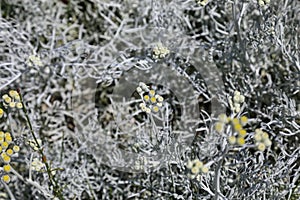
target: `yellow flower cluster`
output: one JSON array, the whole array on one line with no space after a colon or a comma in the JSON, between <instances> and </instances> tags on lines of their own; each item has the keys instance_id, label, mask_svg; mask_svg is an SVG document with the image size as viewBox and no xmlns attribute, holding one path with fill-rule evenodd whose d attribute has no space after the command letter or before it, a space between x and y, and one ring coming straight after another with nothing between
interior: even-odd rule
<instances>
[{"instance_id":1,"label":"yellow flower cluster","mask_svg":"<svg viewBox=\"0 0 300 200\"><path fill-rule=\"evenodd\" d=\"M196 0L196 3L202 6L205 6L208 2L208 0Z\"/></svg>"},{"instance_id":2,"label":"yellow flower cluster","mask_svg":"<svg viewBox=\"0 0 300 200\"><path fill-rule=\"evenodd\" d=\"M228 98L230 107L233 112L236 113L240 112L241 104L244 103L245 100L245 96L244 95L240 95L242 94L238 91L235 91L234 94L233 98L231 97Z\"/></svg>"},{"instance_id":3,"label":"yellow flower cluster","mask_svg":"<svg viewBox=\"0 0 300 200\"><path fill-rule=\"evenodd\" d=\"M42 62L41 62L40 58L34 55L30 55L28 58L27 65L31 67L34 65L39 66L39 67L43 66Z\"/></svg>"},{"instance_id":4,"label":"yellow flower cluster","mask_svg":"<svg viewBox=\"0 0 300 200\"><path fill-rule=\"evenodd\" d=\"M20 151L20 147L19 146L14 144L13 141L11 134L8 132L6 132L0 131L0 147L1 157L4 164L2 168L3 168L3 170L6 174L2 176L2 180L7 183L11 182L10 181L10 177L8 174L11 170L11 167L9 163L11 162L11 158L14 154L19 152Z\"/></svg>"},{"instance_id":5,"label":"yellow flower cluster","mask_svg":"<svg viewBox=\"0 0 300 200\"><path fill-rule=\"evenodd\" d=\"M35 141L36 140L30 139L27 141L26 140L26 144L30 146L34 151L38 151L39 148L37 147L40 146L41 148L42 144L42 140L41 139L37 139L38 145L37 144Z\"/></svg>"},{"instance_id":6,"label":"yellow flower cluster","mask_svg":"<svg viewBox=\"0 0 300 200\"><path fill-rule=\"evenodd\" d=\"M31 170L43 172L44 170L44 166L45 166L42 162L42 161L37 158L34 158L32 162L31 163Z\"/></svg>"},{"instance_id":7,"label":"yellow flower cluster","mask_svg":"<svg viewBox=\"0 0 300 200\"><path fill-rule=\"evenodd\" d=\"M3 102L3 106L6 107L22 109L23 107L23 105L21 101L20 102L20 97L19 93L15 90L11 90L7 93L9 94L4 94L2 97ZM4 114L4 111L1 108L0 113L0 117L1 117L4 115L2 113L2 116L1 115L1 109Z\"/></svg>"},{"instance_id":8,"label":"yellow flower cluster","mask_svg":"<svg viewBox=\"0 0 300 200\"><path fill-rule=\"evenodd\" d=\"M270 0L258 0L258 2L259 6L263 6L269 4L270 2Z\"/></svg>"},{"instance_id":9,"label":"yellow flower cluster","mask_svg":"<svg viewBox=\"0 0 300 200\"><path fill-rule=\"evenodd\" d=\"M244 139L247 134L246 130L242 127L245 126L248 122L248 118L245 116L243 116L239 118L234 118L232 119L225 114L221 114L218 116L218 120L215 124L215 129L218 133L222 133L227 124L231 122L233 129L236 134L228 137L228 142L233 145L236 144L240 145L241 146L245 144L245 139Z\"/></svg>"},{"instance_id":10,"label":"yellow flower cluster","mask_svg":"<svg viewBox=\"0 0 300 200\"><path fill-rule=\"evenodd\" d=\"M140 106L141 110L147 113L156 112L154 113L158 112L161 107L162 107L163 97L157 94L156 94L155 90L149 88L145 83L141 82L139 83L139 87L136 88L136 90L139 94L140 95L143 102L139 104L141 105Z\"/></svg>"},{"instance_id":11,"label":"yellow flower cluster","mask_svg":"<svg viewBox=\"0 0 300 200\"><path fill-rule=\"evenodd\" d=\"M267 148L265 147L268 147L272 145L271 139L270 141L268 133L265 132L260 129L257 129L256 128L254 137L255 143L259 151L263 151Z\"/></svg>"},{"instance_id":12,"label":"yellow flower cluster","mask_svg":"<svg viewBox=\"0 0 300 200\"><path fill-rule=\"evenodd\" d=\"M153 58L157 59L161 59L166 57L170 52L168 48L164 46L160 43L158 43L156 47L153 48Z\"/></svg>"},{"instance_id":13,"label":"yellow flower cluster","mask_svg":"<svg viewBox=\"0 0 300 200\"><path fill-rule=\"evenodd\" d=\"M203 173L207 173L209 171L208 167L203 164L204 163L199 160L199 159L195 159L192 161L188 161L187 166L188 170L189 168L191 172L191 177L193 178L197 176L200 172Z\"/></svg>"},{"instance_id":14,"label":"yellow flower cluster","mask_svg":"<svg viewBox=\"0 0 300 200\"><path fill-rule=\"evenodd\" d=\"M242 116L240 119L236 118L231 119L231 121L234 131L238 134L235 136L229 136L228 138L228 142L233 145L234 144L238 144L239 146L243 146L245 143L245 137L247 134L246 130L242 128L244 127L243 126L247 124L248 120L249 119L245 116Z\"/></svg>"}]
</instances>

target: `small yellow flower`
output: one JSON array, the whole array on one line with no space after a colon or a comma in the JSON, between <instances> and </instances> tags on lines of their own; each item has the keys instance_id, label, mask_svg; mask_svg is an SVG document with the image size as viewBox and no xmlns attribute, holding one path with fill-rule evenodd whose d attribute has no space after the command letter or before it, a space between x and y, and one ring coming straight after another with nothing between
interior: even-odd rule
<instances>
[{"instance_id":1,"label":"small yellow flower","mask_svg":"<svg viewBox=\"0 0 300 200\"><path fill-rule=\"evenodd\" d=\"M240 96L239 95L235 95L233 98L234 102L235 102L239 103L240 101Z\"/></svg>"},{"instance_id":2,"label":"small yellow flower","mask_svg":"<svg viewBox=\"0 0 300 200\"><path fill-rule=\"evenodd\" d=\"M7 137L11 137L11 134L9 132L5 132L4 136Z\"/></svg>"},{"instance_id":3,"label":"small yellow flower","mask_svg":"<svg viewBox=\"0 0 300 200\"><path fill-rule=\"evenodd\" d=\"M152 110L155 112L158 112L159 111L159 107L157 106L153 106Z\"/></svg>"},{"instance_id":4,"label":"small yellow flower","mask_svg":"<svg viewBox=\"0 0 300 200\"><path fill-rule=\"evenodd\" d=\"M149 93L152 97L155 96L155 90L150 90Z\"/></svg>"},{"instance_id":5,"label":"small yellow flower","mask_svg":"<svg viewBox=\"0 0 300 200\"><path fill-rule=\"evenodd\" d=\"M8 143L4 141L4 143L3 141L1 145L3 149L5 149L10 145Z\"/></svg>"},{"instance_id":6,"label":"small yellow flower","mask_svg":"<svg viewBox=\"0 0 300 200\"><path fill-rule=\"evenodd\" d=\"M259 0L258 2L259 6L264 6L265 4L263 0Z\"/></svg>"},{"instance_id":7,"label":"small yellow flower","mask_svg":"<svg viewBox=\"0 0 300 200\"><path fill-rule=\"evenodd\" d=\"M5 140L9 145L12 141L12 137L10 136L6 136L5 139Z\"/></svg>"},{"instance_id":8,"label":"small yellow flower","mask_svg":"<svg viewBox=\"0 0 300 200\"><path fill-rule=\"evenodd\" d=\"M237 140L237 144L241 146L243 146L245 143L245 139L242 137L238 137Z\"/></svg>"},{"instance_id":9,"label":"small yellow flower","mask_svg":"<svg viewBox=\"0 0 300 200\"><path fill-rule=\"evenodd\" d=\"M20 151L20 147L18 145L14 145L13 147L13 151L16 152L16 153Z\"/></svg>"},{"instance_id":10,"label":"small yellow flower","mask_svg":"<svg viewBox=\"0 0 300 200\"><path fill-rule=\"evenodd\" d=\"M143 97L145 101L149 101L150 98L149 95L146 95Z\"/></svg>"},{"instance_id":11,"label":"small yellow flower","mask_svg":"<svg viewBox=\"0 0 300 200\"><path fill-rule=\"evenodd\" d=\"M209 170L207 166L203 166L201 169L202 173L207 173Z\"/></svg>"},{"instance_id":12,"label":"small yellow flower","mask_svg":"<svg viewBox=\"0 0 300 200\"><path fill-rule=\"evenodd\" d=\"M7 164L3 166L3 170L8 173L9 172L11 171L11 166L8 164Z\"/></svg>"},{"instance_id":13,"label":"small yellow flower","mask_svg":"<svg viewBox=\"0 0 300 200\"><path fill-rule=\"evenodd\" d=\"M37 158L34 158L31 164L31 169L37 171L42 171L40 170L44 168L44 164Z\"/></svg>"},{"instance_id":14,"label":"small yellow flower","mask_svg":"<svg viewBox=\"0 0 300 200\"><path fill-rule=\"evenodd\" d=\"M157 98L158 102L163 102L164 98L161 96L159 94Z\"/></svg>"},{"instance_id":15,"label":"small yellow flower","mask_svg":"<svg viewBox=\"0 0 300 200\"><path fill-rule=\"evenodd\" d=\"M163 46L161 43L158 43L156 47L153 48L153 55L154 53L153 57L157 59L159 58L163 58L167 56L170 52L168 48Z\"/></svg>"},{"instance_id":16,"label":"small yellow flower","mask_svg":"<svg viewBox=\"0 0 300 200\"><path fill-rule=\"evenodd\" d=\"M18 109L22 109L23 108L23 104L20 102L19 101L16 105L16 106Z\"/></svg>"},{"instance_id":17,"label":"small yellow flower","mask_svg":"<svg viewBox=\"0 0 300 200\"><path fill-rule=\"evenodd\" d=\"M272 143L270 139L266 139L264 142L265 146L268 147L272 145Z\"/></svg>"},{"instance_id":18,"label":"small yellow flower","mask_svg":"<svg viewBox=\"0 0 300 200\"><path fill-rule=\"evenodd\" d=\"M10 90L8 94L9 94L10 97L14 98L19 95L17 91L13 90Z\"/></svg>"},{"instance_id":19,"label":"small yellow flower","mask_svg":"<svg viewBox=\"0 0 300 200\"><path fill-rule=\"evenodd\" d=\"M268 133L264 132L263 132L261 136L262 136L262 140L266 140L270 138L269 137Z\"/></svg>"},{"instance_id":20,"label":"small yellow flower","mask_svg":"<svg viewBox=\"0 0 300 200\"><path fill-rule=\"evenodd\" d=\"M215 125L215 129L218 133L222 133L224 129L224 124L220 122L216 122Z\"/></svg>"},{"instance_id":21,"label":"small yellow flower","mask_svg":"<svg viewBox=\"0 0 300 200\"><path fill-rule=\"evenodd\" d=\"M35 151L39 150L38 149L38 145L39 145L40 148L42 145L42 140L41 139L37 139L38 144L36 142L32 139L31 139L27 141L27 144L29 144L31 148Z\"/></svg>"},{"instance_id":22,"label":"small yellow flower","mask_svg":"<svg viewBox=\"0 0 300 200\"><path fill-rule=\"evenodd\" d=\"M6 156L7 156L6 152L2 152L1 155L2 158Z\"/></svg>"},{"instance_id":23,"label":"small yellow flower","mask_svg":"<svg viewBox=\"0 0 300 200\"><path fill-rule=\"evenodd\" d=\"M9 183L10 181L10 176L8 175L4 175L3 174L2 179L5 183Z\"/></svg>"},{"instance_id":24,"label":"small yellow flower","mask_svg":"<svg viewBox=\"0 0 300 200\"><path fill-rule=\"evenodd\" d=\"M6 151L7 155L11 156L14 152L12 149L7 149Z\"/></svg>"},{"instance_id":25,"label":"small yellow flower","mask_svg":"<svg viewBox=\"0 0 300 200\"><path fill-rule=\"evenodd\" d=\"M232 124L234 125L239 124L239 119L238 118L234 118L233 120L232 118Z\"/></svg>"},{"instance_id":26,"label":"small yellow flower","mask_svg":"<svg viewBox=\"0 0 300 200\"><path fill-rule=\"evenodd\" d=\"M193 167L191 170L192 173L194 174L198 174L199 172L199 168L197 167Z\"/></svg>"},{"instance_id":27,"label":"small yellow flower","mask_svg":"<svg viewBox=\"0 0 300 200\"><path fill-rule=\"evenodd\" d=\"M229 136L228 138L228 142L232 145L234 145L236 142L236 137L234 136Z\"/></svg>"},{"instance_id":28,"label":"small yellow flower","mask_svg":"<svg viewBox=\"0 0 300 200\"><path fill-rule=\"evenodd\" d=\"M247 133L246 130L243 129L239 131L239 136L241 137L245 137Z\"/></svg>"},{"instance_id":29,"label":"small yellow flower","mask_svg":"<svg viewBox=\"0 0 300 200\"><path fill-rule=\"evenodd\" d=\"M40 59L40 58L34 55L30 55L28 58L27 64L29 65L27 66L33 67L31 66L35 65L40 67L44 65L43 64Z\"/></svg>"},{"instance_id":30,"label":"small yellow flower","mask_svg":"<svg viewBox=\"0 0 300 200\"><path fill-rule=\"evenodd\" d=\"M162 103L158 103L156 104L158 107L162 107Z\"/></svg>"},{"instance_id":31,"label":"small yellow flower","mask_svg":"<svg viewBox=\"0 0 300 200\"><path fill-rule=\"evenodd\" d=\"M10 103L12 99L6 94L2 96L3 99L5 103L9 104Z\"/></svg>"},{"instance_id":32,"label":"small yellow flower","mask_svg":"<svg viewBox=\"0 0 300 200\"><path fill-rule=\"evenodd\" d=\"M15 102L10 102L9 105L11 108L15 108L16 104Z\"/></svg>"},{"instance_id":33,"label":"small yellow flower","mask_svg":"<svg viewBox=\"0 0 300 200\"><path fill-rule=\"evenodd\" d=\"M0 118L2 118L4 114L4 112L2 108L0 108Z\"/></svg>"},{"instance_id":34,"label":"small yellow flower","mask_svg":"<svg viewBox=\"0 0 300 200\"><path fill-rule=\"evenodd\" d=\"M147 107L146 106L145 112L147 113L151 113L151 109Z\"/></svg>"},{"instance_id":35,"label":"small yellow flower","mask_svg":"<svg viewBox=\"0 0 300 200\"><path fill-rule=\"evenodd\" d=\"M189 160L187 163L187 168L190 169L193 167L193 162Z\"/></svg>"},{"instance_id":36,"label":"small yellow flower","mask_svg":"<svg viewBox=\"0 0 300 200\"><path fill-rule=\"evenodd\" d=\"M3 143L4 142L4 138L2 137L0 137L0 143Z\"/></svg>"},{"instance_id":37,"label":"small yellow flower","mask_svg":"<svg viewBox=\"0 0 300 200\"><path fill-rule=\"evenodd\" d=\"M194 166L199 168L203 167L203 162L199 161L199 159L195 159L197 160L194 160Z\"/></svg>"},{"instance_id":38,"label":"small yellow flower","mask_svg":"<svg viewBox=\"0 0 300 200\"><path fill-rule=\"evenodd\" d=\"M242 116L240 119L241 124L244 126L247 124L248 120L249 119L245 116Z\"/></svg>"},{"instance_id":39,"label":"small yellow flower","mask_svg":"<svg viewBox=\"0 0 300 200\"><path fill-rule=\"evenodd\" d=\"M234 124L234 128L237 132L238 131L242 130L242 125L240 124Z\"/></svg>"},{"instance_id":40,"label":"small yellow flower","mask_svg":"<svg viewBox=\"0 0 300 200\"><path fill-rule=\"evenodd\" d=\"M152 103L156 103L156 99L153 95L153 97L150 98L152 99L150 99Z\"/></svg>"},{"instance_id":41,"label":"small yellow flower","mask_svg":"<svg viewBox=\"0 0 300 200\"><path fill-rule=\"evenodd\" d=\"M139 104L140 108L146 107L146 104L145 103L141 103Z\"/></svg>"},{"instance_id":42,"label":"small yellow flower","mask_svg":"<svg viewBox=\"0 0 300 200\"><path fill-rule=\"evenodd\" d=\"M0 137L4 137L5 136L3 131L0 131Z\"/></svg>"},{"instance_id":43,"label":"small yellow flower","mask_svg":"<svg viewBox=\"0 0 300 200\"><path fill-rule=\"evenodd\" d=\"M9 163L11 160L10 156L6 155L5 154L2 158L4 162L5 163Z\"/></svg>"},{"instance_id":44,"label":"small yellow flower","mask_svg":"<svg viewBox=\"0 0 300 200\"><path fill-rule=\"evenodd\" d=\"M263 151L267 148L266 147L264 143L259 143L258 142L257 147L259 151Z\"/></svg>"}]
</instances>

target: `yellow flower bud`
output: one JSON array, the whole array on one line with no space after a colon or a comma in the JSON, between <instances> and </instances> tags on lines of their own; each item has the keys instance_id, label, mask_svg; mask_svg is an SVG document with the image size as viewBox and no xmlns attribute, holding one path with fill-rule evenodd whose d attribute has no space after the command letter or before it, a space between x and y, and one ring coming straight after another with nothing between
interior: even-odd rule
<instances>
[{"instance_id":1,"label":"yellow flower bud","mask_svg":"<svg viewBox=\"0 0 300 200\"><path fill-rule=\"evenodd\" d=\"M152 110L155 112L158 112L159 111L159 107L157 106L153 106Z\"/></svg>"},{"instance_id":2,"label":"yellow flower bud","mask_svg":"<svg viewBox=\"0 0 300 200\"><path fill-rule=\"evenodd\" d=\"M16 104L15 102L10 102L9 105L11 108L15 108Z\"/></svg>"},{"instance_id":3,"label":"yellow flower bud","mask_svg":"<svg viewBox=\"0 0 300 200\"><path fill-rule=\"evenodd\" d=\"M245 143L245 139L242 137L238 137L237 140L237 144L241 146L243 146Z\"/></svg>"},{"instance_id":4,"label":"yellow flower bud","mask_svg":"<svg viewBox=\"0 0 300 200\"><path fill-rule=\"evenodd\" d=\"M14 98L16 98L14 97L19 95L17 91L13 90L10 90L9 93L8 93L10 97Z\"/></svg>"},{"instance_id":5,"label":"yellow flower bud","mask_svg":"<svg viewBox=\"0 0 300 200\"><path fill-rule=\"evenodd\" d=\"M12 141L12 137L10 136L6 136L5 139L6 142L10 144Z\"/></svg>"},{"instance_id":6,"label":"yellow flower bud","mask_svg":"<svg viewBox=\"0 0 300 200\"><path fill-rule=\"evenodd\" d=\"M201 168L202 173L207 173L209 171L208 167L204 166Z\"/></svg>"},{"instance_id":7,"label":"yellow flower bud","mask_svg":"<svg viewBox=\"0 0 300 200\"><path fill-rule=\"evenodd\" d=\"M222 133L224 129L224 124L220 122L216 122L215 125L215 129L218 133Z\"/></svg>"},{"instance_id":8,"label":"yellow flower bud","mask_svg":"<svg viewBox=\"0 0 300 200\"><path fill-rule=\"evenodd\" d=\"M13 151L17 153L18 152L20 151L20 147L16 145L13 146Z\"/></svg>"},{"instance_id":9,"label":"yellow flower bud","mask_svg":"<svg viewBox=\"0 0 300 200\"><path fill-rule=\"evenodd\" d=\"M228 142L232 145L234 145L236 142L236 137L234 136L229 136L228 138Z\"/></svg>"},{"instance_id":10,"label":"yellow flower bud","mask_svg":"<svg viewBox=\"0 0 300 200\"><path fill-rule=\"evenodd\" d=\"M258 142L257 147L259 151L263 151L267 148L266 147L264 143L259 143Z\"/></svg>"},{"instance_id":11,"label":"yellow flower bud","mask_svg":"<svg viewBox=\"0 0 300 200\"><path fill-rule=\"evenodd\" d=\"M155 96L155 90L150 90L149 93L152 97Z\"/></svg>"},{"instance_id":12,"label":"yellow flower bud","mask_svg":"<svg viewBox=\"0 0 300 200\"><path fill-rule=\"evenodd\" d=\"M242 116L240 119L241 124L244 126L247 124L248 120L249 119L245 116Z\"/></svg>"},{"instance_id":13,"label":"yellow flower bud","mask_svg":"<svg viewBox=\"0 0 300 200\"><path fill-rule=\"evenodd\" d=\"M267 140L269 137L268 133L264 132L262 134L262 140Z\"/></svg>"},{"instance_id":14,"label":"yellow flower bud","mask_svg":"<svg viewBox=\"0 0 300 200\"><path fill-rule=\"evenodd\" d=\"M20 102L19 101L16 105L16 106L18 109L22 109L23 108L23 104Z\"/></svg>"},{"instance_id":15,"label":"yellow flower bud","mask_svg":"<svg viewBox=\"0 0 300 200\"><path fill-rule=\"evenodd\" d=\"M12 99L6 94L2 96L3 99L5 103L9 104L10 103Z\"/></svg>"},{"instance_id":16,"label":"yellow flower bud","mask_svg":"<svg viewBox=\"0 0 300 200\"><path fill-rule=\"evenodd\" d=\"M151 109L147 107L146 106L145 112L147 113L151 113Z\"/></svg>"},{"instance_id":17,"label":"yellow flower bud","mask_svg":"<svg viewBox=\"0 0 300 200\"><path fill-rule=\"evenodd\" d=\"M194 161L194 166L199 168L203 167L203 162L202 162L197 159Z\"/></svg>"},{"instance_id":18,"label":"yellow flower bud","mask_svg":"<svg viewBox=\"0 0 300 200\"><path fill-rule=\"evenodd\" d=\"M2 108L0 108L0 118L2 118L4 114L4 112Z\"/></svg>"},{"instance_id":19,"label":"yellow flower bud","mask_svg":"<svg viewBox=\"0 0 300 200\"><path fill-rule=\"evenodd\" d=\"M157 98L158 102L163 102L164 98L161 96L159 94Z\"/></svg>"},{"instance_id":20,"label":"yellow flower bud","mask_svg":"<svg viewBox=\"0 0 300 200\"><path fill-rule=\"evenodd\" d=\"M264 142L265 146L268 147L272 145L272 143L270 139L266 139Z\"/></svg>"},{"instance_id":21,"label":"yellow flower bud","mask_svg":"<svg viewBox=\"0 0 300 200\"><path fill-rule=\"evenodd\" d=\"M233 120L232 118L232 124L234 125L239 124L239 119L238 118L234 118Z\"/></svg>"},{"instance_id":22,"label":"yellow flower bud","mask_svg":"<svg viewBox=\"0 0 300 200\"><path fill-rule=\"evenodd\" d=\"M198 174L199 172L199 168L197 167L193 167L191 170L192 173L194 174Z\"/></svg>"}]
</instances>

